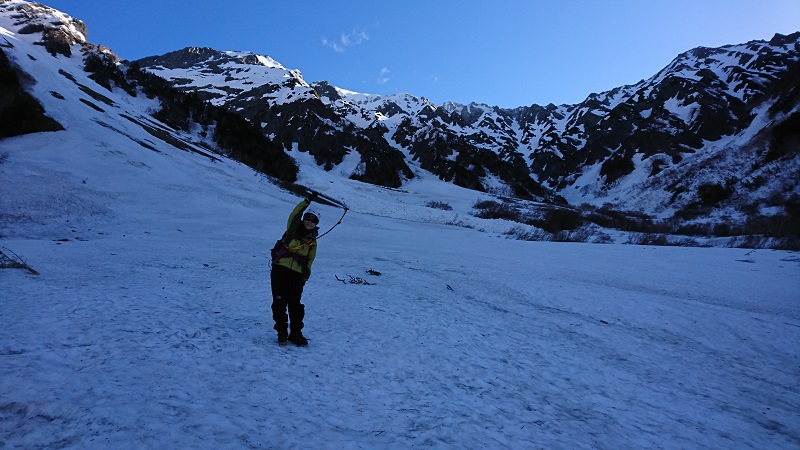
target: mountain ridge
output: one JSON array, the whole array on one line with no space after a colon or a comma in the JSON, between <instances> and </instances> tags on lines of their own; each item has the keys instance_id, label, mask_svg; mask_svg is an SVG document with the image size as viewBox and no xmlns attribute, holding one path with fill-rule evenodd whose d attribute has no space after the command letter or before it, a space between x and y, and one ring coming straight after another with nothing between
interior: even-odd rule
<instances>
[{"instance_id":1,"label":"mountain ridge","mask_svg":"<svg viewBox=\"0 0 800 450\"><path fill-rule=\"evenodd\" d=\"M644 196L642 192L627 192L619 187L634 183L626 179L641 165L646 165L651 178L720 140L744 133L758 117L767 127L790 119L800 101L786 82L798 75L800 32L785 36L777 34L769 41L758 40L716 48L700 47L683 52L650 79L589 96L577 105L534 105L508 109L474 103L433 105L426 99L407 94L377 95L355 93L321 82L309 83L327 108L315 106L349 122L359 131L379 129L388 145L402 152L406 162L414 162L444 179L472 189L490 190L523 197L551 189L575 203L581 201L599 204L607 199L620 207L654 213L645 203L625 200ZM697 179L663 190L657 209L664 215L686 213L698 199L698 191L706 180ZM267 116L236 102L229 103L251 121L275 124L275 115ZM761 105L772 102L792 105L783 116L770 107L762 118L751 113ZM282 142L285 148L296 142L315 152L311 145L294 136ZM402 176L377 182L396 187L409 172L404 170ZM484 181L495 175L505 186L496 187ZM325 162L330 166L341 162L339 154ZM169 76L155 64L146 69ZM747 141L731 143L736 148L748 147ZM781 188L796 193L797 184ZM753 177L752 173L741 173L736 178ZM504 170L497 170L496 162L504 162ZM531 189L520 189L520 185L537 186ZM353 131L349 126L340 126L341 130ZM751 198L740 200L752 206ZM458 165L449 162L462 157ZM264 129L275 132L268 124ZM524 164L529 170L519 170Z\"/></svg>"}]
</instances>

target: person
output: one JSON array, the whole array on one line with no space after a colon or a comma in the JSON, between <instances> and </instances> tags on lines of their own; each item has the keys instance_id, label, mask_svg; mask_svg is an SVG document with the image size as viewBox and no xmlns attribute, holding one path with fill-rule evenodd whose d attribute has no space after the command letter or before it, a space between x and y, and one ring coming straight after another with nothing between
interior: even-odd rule
<instances>
[{"instance_id":1,"label":"person","mask_svg":"<svg viewBox=\"0 0 800 450\"><path fill-rule=\"evenodd\" d=\"M316 255L319 218L319 213L308 209L315 197L314 194L298 203L289 216L286 231L273 249L272 253L271 286L273 299L271 307L279 344L284 346L287 341L299 346L304 346L309 343L302 333L305 309L301 301L303 289L311 274L311 267Z\"/></svg>"}]
</instances>

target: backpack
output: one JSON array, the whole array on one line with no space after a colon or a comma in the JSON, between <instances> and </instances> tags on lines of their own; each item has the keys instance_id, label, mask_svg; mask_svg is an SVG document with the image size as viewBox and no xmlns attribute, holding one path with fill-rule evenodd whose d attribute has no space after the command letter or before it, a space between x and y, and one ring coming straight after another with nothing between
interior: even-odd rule
<instances>
[{"instance_id":1,"label":"backpack","mask_svg":"<svg viewBox=\"0 0 800 450\"><path fill-rule=\"evenodd\" d=\"M276 265L280 259L291 255L291 253L283 241L283 239L279 239L271 250L272 265Z\"/></svg>"}]
</instances>

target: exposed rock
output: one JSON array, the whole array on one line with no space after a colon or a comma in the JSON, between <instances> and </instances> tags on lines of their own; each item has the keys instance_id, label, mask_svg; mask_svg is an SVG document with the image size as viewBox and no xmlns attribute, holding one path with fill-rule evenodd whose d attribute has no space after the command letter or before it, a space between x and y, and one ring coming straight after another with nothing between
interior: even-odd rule
<instances>
[{"instance_id":1,"label":"exposed rock","mask_svg":"<svg viewBox=\"0 0 800 450\"><path fill-rule=\"evenodd\" d=\"M85 44L87 37L87 29L85 24L81 21L70 17L56 10L38 3L28 3L16 5L4 5L5 9L13 11L13 17L15 21L15 25L20 26L19 34L27 34L42 33L42 40L37 43L42 45L53 55L61 54L68 57L72 55L71 46L75 44Z\"/></svg>"}]
</instances>

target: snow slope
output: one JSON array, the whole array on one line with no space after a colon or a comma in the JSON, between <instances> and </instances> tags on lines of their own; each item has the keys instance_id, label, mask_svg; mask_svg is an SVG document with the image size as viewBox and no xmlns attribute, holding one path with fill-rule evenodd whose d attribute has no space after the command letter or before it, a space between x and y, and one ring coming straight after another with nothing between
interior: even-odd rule
<instances>
[{"instance_id":1,"label":"snow slope","mask_svg":"<svg viewBox=\"0 0 800 450\"><path fill-rule=\"evenodd\" d=\"M6 448L383 448L792 448L800 443L799 374L800 309L798 305L800 257L790 252L519 242L461 227L384 217L355 209L321 244L312 279L305 288L309 348L278 348L271 326L267 252L296 200L237 164L214 163L198 155L165 148L162 155L108 138L109 146L80 144L74 130L59 133L63 146L52 146L53 135L42 134L1 141L0 148L11 156L1 167L4 197L23 191L30 221L5 229L2 245L22 255L41 275L37 277L20 270L0 270L0 418L0 440ZM113 179L83 182L87 165L105 170ZM325 207L322 226L331 226L340 214ZM391 194L358 185L385 203ZM350 276L372 284L353 284Z\"/></svg>"},{"instance_id":2,"label":"snow slope","mask_svg":"<svg viewBox=\"0 0 800 450\"><path fill-rule=\"evenodd\" d=\"M84 86L101 89L81 73L79 57L57 59L10 33L3 34L20 52L35 57L18 60L39 82L31 90L66 131L0 139L0 226L0 245L17 253L42 274L0 269L0 448L720 448L784 449L800 447L800 256L793 252L711 248L680 248L526 242L502 238L511 223L478 220L468 214L479 194L423 177L399 192L328 175L300 157L302 180L351 207L342 224L321 240L313 275L305 290L307 348L277 347L270 315L268 251L298 199L241 164L173 148L121 116L144 117L152 104L117 93L104 93L114 102L98 111L77 101L87 96L76 84L52 70L74 64L71 74ZM323 232L341 217L340 209L321 205ZM430 199L449 203L452 212L425 207Z\"/></svg>"}]
</instances>

